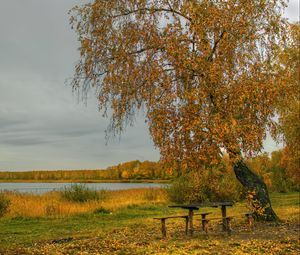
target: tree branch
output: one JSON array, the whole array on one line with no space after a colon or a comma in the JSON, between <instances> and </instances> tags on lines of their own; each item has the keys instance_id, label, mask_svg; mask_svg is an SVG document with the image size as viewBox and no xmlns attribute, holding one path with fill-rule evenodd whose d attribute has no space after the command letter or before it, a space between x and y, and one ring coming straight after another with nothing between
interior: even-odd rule
<instances>
[{"instance_id":1,"label":"tree branch","mask_svg":"<svg viewBox=\"0 0 300 255\"><path fill-rule=\"evenodd\" d=\"M191 18L180 12L171 8L170 9L166 8L141 8L139 9L131 10L120 14L109 16L112 18L116 18L126 16L137 13L139 12L144 13L148 12L152 14L158 12L167 12L178 15L178 16L182 17L187 20L191 22L192 20Z\"/></svg>"},{"instance_id":2,"label":"tree branch","mask_svg":"<svg viewBox=\"0 0 300 255\"><path fill-rule=\"evenodd\" d=\"M220 36L218 40L216 41L215 42L212 50L210 54L207 59L208 61L212 61L213 56L216 50L219 43L223 37L225 33L225 31L223 31Z\"/></svg>"}]
</instances>

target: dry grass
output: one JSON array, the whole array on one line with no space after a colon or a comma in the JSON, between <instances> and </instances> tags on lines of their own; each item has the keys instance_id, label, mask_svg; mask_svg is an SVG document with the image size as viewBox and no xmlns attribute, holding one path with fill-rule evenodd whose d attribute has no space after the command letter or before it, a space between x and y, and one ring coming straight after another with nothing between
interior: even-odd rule
<instances>
[{"instance_id":1,"label":"dry grass","mask_svg":"<svg viewBox=\"0 0 300 255\"><path fill-rule=\"evenodd\" d=\"M10 192L5 193L5 195L11 202L8 213L5 216L6 218L23 217L68 216L74 214L92 212L99 208L103 208L109 211L113 211L133 205L139 205L149 203L159 203L166 202L167 197L165 191L161 189L132 189L128 190L108 191L104 199L97 201L91 201L80 203L66 201L62 198L61 193L57 191L46 193L41 195L35 194L29 194Z\"/></svg>"},{"instance_id":2,"label":"dry grass","mask_svg":"<svg viewBox=\"0 0 300 255\"><path fill-rule=\"evenodd\" d=\"M49 192L41 195L37 194L20 193L12 192L6 192L5 195L10 201L9 211L6 213L5 218L25 217L55 217L68 216L83 213L93 212L97 209L101 208L110 212L114 212L120 209L132 206L167 203L171 203L168 200L166 191L163 189L150 188L146 189L134 189L124 190L106 191L105 195L102 199L95 201L90 201L82 203L74 202L64 200L61 192L57 191ZM299 201L297 205L297 195L292 195L288 198L293 200L288 202L287 197L275 195L274 198L274 209L282 221L289 220L295 221L299 220L299 212L300 214ZM228 207L228 215L236 216L235 221L238 221L242 214L251 210L243 201L235 204L232 208ZM207 210L212 212L212 217L218 217L220 213L218 209L207 208ZM186 210L177 210L172 213L186 213Z\"/></svg>"}]
</instances>

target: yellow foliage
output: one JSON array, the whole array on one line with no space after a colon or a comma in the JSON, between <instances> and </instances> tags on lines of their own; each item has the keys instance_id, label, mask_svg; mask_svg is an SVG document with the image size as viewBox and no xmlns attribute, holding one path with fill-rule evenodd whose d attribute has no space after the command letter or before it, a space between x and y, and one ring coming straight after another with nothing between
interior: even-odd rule
<instances>
[{"instance_id":1,"label":"yellow foliage","mask_svg":"<svg viewBox=\"0 0 300 255\"><path fill-rule=\"evenodd\" d=\"M184 166L193 169L204 163L213 165L220 161L220 155L224 149L238 160L242 152L249 155L260 150L268 127L274 126L273 116L281 93L287 85L278 81L278 77L285 75L278 70L278 57L285 45L286 33L286 23L282 17L285 1L278 0L270 1L192 1L188 0L156 1L147 1L133 0L127 1L111 0L109 1L95 1L82 7L76 6L71 12L71 23L81 42L81 59L75 70L72 86L86 95L88 86L96 89L100 108L112 112L111 124L108 131L121 133L126 125L134 122L134 114L141 108L145 109L146 117L154 143L158 147L163 158L169 161L177 160Z\"/></svg>"}]
</instances>

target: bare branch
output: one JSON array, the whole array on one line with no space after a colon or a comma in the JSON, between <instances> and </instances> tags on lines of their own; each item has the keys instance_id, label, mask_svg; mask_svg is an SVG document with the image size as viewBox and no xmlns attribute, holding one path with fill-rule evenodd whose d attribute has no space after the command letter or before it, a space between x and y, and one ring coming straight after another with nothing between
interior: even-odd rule
<instances>
[{"instance_id":1,"label":"bare branch","mask_svg":"<svg viewBox=\"0 0 300 255\"><path fill-rule=\"evenodd\" d=\"M215 54L217 47L219 43L223 37L225 33L225 31L223 31L220 36L218 40L216 41L215 42L212 50L210 54L207 59L208 61L212 61L214 59L212 59L214 54Z\"/></svg>"},{"instance_id":2,"label":"bare branch","mask_svg":"<svg viewBox=\"0 0 300 255\"><path fill-rule=\"evenodd\" d=\"M115 15L109 16L112 18L117 18L127 16L133 14L140 13L145 14L143 13L149 12L149 14L153 14L157 12L165 12L175 14L185 19L190 22L192 21L192 19L184 14L176 10L169 8L171 9L165 8L141 8L139 9L131 10L126 12Z\"/></svg>"}]
</instances>

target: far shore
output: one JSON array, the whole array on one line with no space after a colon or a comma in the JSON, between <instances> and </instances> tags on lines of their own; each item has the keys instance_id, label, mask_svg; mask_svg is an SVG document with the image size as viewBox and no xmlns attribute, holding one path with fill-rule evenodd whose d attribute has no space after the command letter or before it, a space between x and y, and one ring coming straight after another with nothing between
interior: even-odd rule
<instances>
[{"instance_id":1,"label":"far shore","mask_svg":"<svg viewBox=\"0 0 300 255\"><path fill-rule=\"evenodd\" d=\"M121 180L79 180L81 179L75 180L69 180L71 179L65 180L61 180L63 179L57 180L31 180L13 179L0 179L0 183L167 183L170 181L168 180L159 180L143 179L139 180L135 179Z\"/></svg>"}]
</instances>

